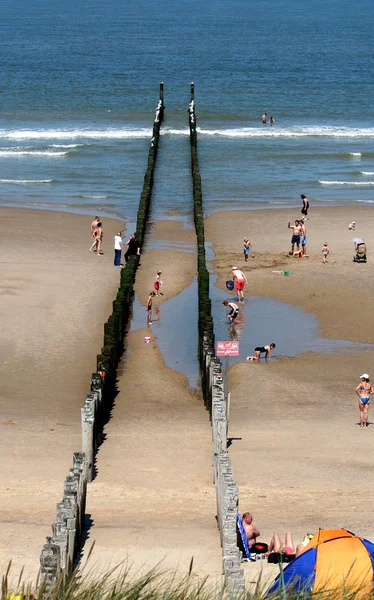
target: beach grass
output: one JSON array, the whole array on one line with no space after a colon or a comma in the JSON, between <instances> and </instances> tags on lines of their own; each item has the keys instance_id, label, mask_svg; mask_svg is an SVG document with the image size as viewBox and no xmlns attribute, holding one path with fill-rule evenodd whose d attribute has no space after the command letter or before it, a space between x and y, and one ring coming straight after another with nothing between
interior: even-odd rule
<instances>
[{"instance_id":1,"label":"beach grass","mask_svg":"<svg viewBox=\"0 0 374 600\"><path fill-rule=\"evenodd\" d=\"M224 584L215 584L207 577L199 577L193 571L193 558L189 570L184 576L174 571L163 569L161 564L144 572L133 573L128 564L121 564L99 575L95 567L78 569L68 578L63 576L51 587L47 588L39 578L33 583L24 583L22 570L16 583L10 584L11 560L2 579L0 600L68 600L228 600L317 600L368 600L373 598L373 591L358 584L351 586L343 584L336 588L326 587L315 592L305 589L294 589L292 585L281 585L279 589L271 595L267 595L267 587L262 584L260 577L254 590L238 594L231 594Z\"/></svg>"}]
</instances>

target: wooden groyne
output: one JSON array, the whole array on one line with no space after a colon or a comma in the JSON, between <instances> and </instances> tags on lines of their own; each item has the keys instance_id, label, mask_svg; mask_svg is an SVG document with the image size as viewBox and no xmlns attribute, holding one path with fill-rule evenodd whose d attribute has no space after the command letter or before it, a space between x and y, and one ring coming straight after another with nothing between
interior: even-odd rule
<instances>
[{"instance_id":1,"label":"wooden groyne","mask_svg":"<svg viewBox=\"0 0 374 600\"><path fill-rule=\"evenodd\" d=\"M73 454L73 464L64 483L62 500L57 505L56 522L52 524L52 535L47 538L40 555L41 579L47 588L53 585L62 575L70 575L81 550L84 531L84 525L87 485L95 476L95 456L103 438L103 429L108 419L116 392L116 383L117 367L124 350L124 340L131 313L131 308L134 292L135 277L139 262L139 256L131 256L125 268L121 270L120 283L111 314L104 326L103 346L97 358L97 371L91 375L90 390L86 395L85 404L81 411L82 433L82 451ZM153 181L161 126L164 114L164 90L161 82L160 87L160 98L156 109L146 171L137 214L136 236L142 247L151 204Z\"/></svg>"},{"instance_id":2,"label":"wooden groyne","mask_svg":"<svg viewBox=\"0 0 374 600\"><path fill-rule=\"evenodd\" d=\"M242 593L245 587L244 571L241 565L241 553L237 545L236 522L238 510L239 492L235 481L230 458L227 449L227 417L221 361L215 357L215 341L209 291L209 273L206 263L203 208L201 180L198 160L194 87L192 82L191 87L191 99L188 112L189 116L191 159L191 168L193 184L194 218L197 240L198 292L198 312L199 360L203 395L205 406L209 411L212 427L213 449L213 470L217 504L217 517L222 549L223 569L226 583L229 591L233 593Z\"/></svg>"}]
</instances>

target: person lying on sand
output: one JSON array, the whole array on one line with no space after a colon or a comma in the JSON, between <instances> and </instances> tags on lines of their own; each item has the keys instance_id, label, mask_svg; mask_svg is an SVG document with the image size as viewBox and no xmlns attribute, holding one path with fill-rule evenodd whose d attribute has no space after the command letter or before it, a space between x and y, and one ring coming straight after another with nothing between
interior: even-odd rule
<instances>
[{"instance_id":1,"label":"person lying on sand","mask_svg":"<svg viewBox=\"0 0 374 600\"><path fill-rule=\"evenodd\" d=\"M271 350L275 348L276 347L275 343L271 343L271 344L261 347L256 347L254 351L254 355L252 356L247 356L247 360L249 361L260 360L262 352L263 353L265 353L265 359L266 359L270 358L271 352Z\"/></svg>"},{"instance_id":2,"label":"person lying on sand","mask_svg":"<svg viewBox=\"0 0 374 600\"><path fill-rule=\"evenodd\" d=\"M288 531L285 535L285 540L284 544L281 543L279 535L275 533L274 534L270 542L268 550L265 555L269 558L270 555L275 554L281 555L282 554L288 556L292 560L301 554L308 543L313 536L313 534L306 534L302 543L295 547L292 534ZM269 562L274 562L270 560Z\"/></svg>"}]
</instances>

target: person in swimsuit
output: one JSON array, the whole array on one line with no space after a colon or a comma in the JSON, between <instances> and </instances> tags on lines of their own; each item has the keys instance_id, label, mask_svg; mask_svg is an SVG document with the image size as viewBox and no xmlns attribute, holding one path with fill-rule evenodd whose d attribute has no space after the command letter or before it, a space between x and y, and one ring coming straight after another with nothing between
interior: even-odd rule
<instances>
[{"instance_id":1,"label":"person in swimsuit","mask_svg":"<svg viewBox=\"0 0 374 600\"><path fill-rule=\"evenodd\" d=\"M158 271L154 282L154 287L156 294L156 296L162 295L160 291L161 281L161 271Z\"/></svg>"},{"instance_id":2,"label":"person in swimsuit","mask_svg":"<svg viewBox=\"0 0 374 600\"><path fill-rule=\"evenodd\" d=\"M232 274L235 285L235 288L237 292L238 301L241 302L240 301L244 302L244 287L247 283L247 279L244 273L239 269L235 266L232 269Z\"/></svg>"},{"instance_id":3,"label":"person in swimsuit","mask_svg":"<svg viewBox=\"0 0 374 600\"><path fill-rule=\"evenodd\" d=\"M294 251L295 243L299 251L300 247L300 243L301 225L299 220L295 220L295 225L293 226L290 225L290 221L288 224L288 228L294 229L293 230L293 234L291 240L291 250L288 254L293 255Z\"/></svg>"},{"instance_id":4,"label":"person in swimsuit","mask_svg":"<svg viewBox=\"0 0 374 600\"><path fill-rule=\"evenodd\" d=\"M265 124L267 123L267 113L263 113L261 119L262 119L262 123Z\"/></svg>"},{"instance_id":5,"label":"person in swimsuit","mask_svg":"<svg viewBox=\"0 0 374 600\"><path fill-rule=\"evenodd\" d=\"M307 197L303 194L301 194L301 197L303 204L301 211L301 213L305 216L303 217L307 217L307 215L309 207L309 201Z\"/></svg>"},{"instance_id":6,"label":"person in swimsuit","mask_svg":"<svg viewBox=\"0 0 374 600\"><path fill-rule=\"evenodd\" d=\"M270 343L272 344L261 347L256 347L254 351L254 355L252 356L247 356L247 360L252 360L250 361L256 360L260 360L262 352L263 353L265 353L265 359L271 358L270 357L271 353L272 352L270 351L276 347L275 343Z\"/></svg>"},{"instance_id":7,"label":"person in swimsuit","mask_svg":"<svg viewBox=\"0 0 374 600\"><path fill-rule=\"evenodd\" d=\"M373 388L368 374L364 372L364 374L360 376L361 382L356 388L355 391L359 399L360 425L362 427L368 427L368 417L370 402L370 394L373 393Z\"/></svg>"},{"instance_id":8,"label":"person in swimsuit","mask_svg":"<svg viewBox=\"0 0 374 600\"><path fill-rule=\"evenodd\" d=\"M275 124L275 120L273 116L270 116L269 122L271 126L272 125Z\"/></svg>"},{"instance_id":9,"label":"person in swimsuit","mask_svg":"<svg viewBox=\"0 0 374 600\"><path fill-rule=\"evenodd\" d=\"M265 555L269 560L269 555L274 554L278 554L279 559L281 554L286 555L292 560L301 554L308 543L313 536L312 534L306 534L306 535L302 543L295 548L292 533L288 532L285 535L285 540L284 544L281 543L280 536L275 532L269 544L268 550ZM268 562L276 562L271 560ZM279 562L283 562L280 560L276 561ZM291 562L288 559L287 562Z\"/></svg>"},{"instance_id":10,"label":"person in swimsuit","mask_svg":"<svg viewBox=\"0 0 374 600\"><path fill-rule=\"evenodd\" d=\"M152 300L155 295L155 292L153 291L152 290L149 294L146 305L147 317L147 325L153 324L152 323Z\"/></svg>"},{"instance_id":11,"label":"person in swimsuit","mask_svg":"<svg viewBox=\"0 0 374 600\"><path fill-rule=\"evenodd\" d=\"M243 247L244 257L245 261L248 261L249 252L251 251L251 245L248 239L248 238L245 237L243 241Z\"/></svg>"},{"instance_id":12,"label":"person in swimsuit","mask_svg":"<svg viewBox=\"0 0 374 600\"><path fill-rule=\"evenodd\" d=\"M230 307L230 311L228 315L227 315L230 322L231 323L233 323L237 317L239 313L239 308L237 304L233 302L230 302L226 300L224 300L222 305Z\"/></svg>"},{"instance_id":13,"label":"person in swimsuit","mask_svg":"<svg viewBox=\"0 0 374 600\"><path fill-rule=\"evenodd\" d=\"M299 221L301 228L300 235L301 233L300 239L301 247L303 251L304 255L303 253L304 256L307 255L306 247L307 241L307 234L306 227L304 221Z\"/></svg>"},{"instance_id":14,"label":"person in swimsuit","mask_svg":"<svg viewBox=\"0 0 374 600\"><path fill-rule=\"evenodd\" d=\"M329 254L329 249L328 244L329 243L325 242L323 247L322 248L321 253L322 251L322 260L323 264L326 264L327 262L327 257Z\"/></svg>"}]
</instances>

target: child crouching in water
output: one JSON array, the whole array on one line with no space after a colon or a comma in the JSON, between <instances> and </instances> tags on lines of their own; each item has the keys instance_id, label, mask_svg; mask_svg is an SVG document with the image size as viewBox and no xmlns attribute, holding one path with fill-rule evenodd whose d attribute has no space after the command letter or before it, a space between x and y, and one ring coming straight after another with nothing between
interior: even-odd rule
<instances>
[{"instance_id":1,"label":"child crouching in water","mask_svg":"<svg viewBox=\"0 0 374 600\"><path fill-rule=\"evenodd\" d=\"M326 264L327 262L327 257L329 254L329 249L328 244L329 243L325 242L321 251L322 253L322 260L323 264Z\"/></svg>"}]
</instances>

